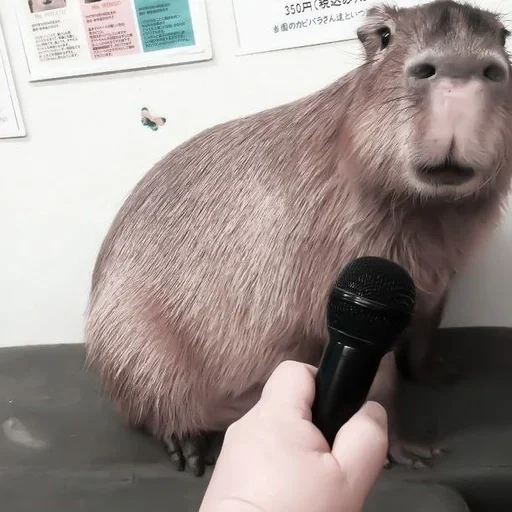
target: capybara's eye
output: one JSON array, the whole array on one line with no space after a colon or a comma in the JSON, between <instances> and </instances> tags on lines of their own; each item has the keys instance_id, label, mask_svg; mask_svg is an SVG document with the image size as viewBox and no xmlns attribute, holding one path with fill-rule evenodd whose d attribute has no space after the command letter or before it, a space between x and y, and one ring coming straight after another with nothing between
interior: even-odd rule
<instances>
[{"instance_id":1,"label":"capybara's eye","mask_svg":"<svg viewBox=\"0 0 512 512\"><path fill-rule=\"evenodd\" d=\"M391 32L389 28L387 27L383 27L383 28L379 30L379 35L381 39L381 49L385 49L388 45L390 41L391 37Z\"/></svg>"}]
</instances>

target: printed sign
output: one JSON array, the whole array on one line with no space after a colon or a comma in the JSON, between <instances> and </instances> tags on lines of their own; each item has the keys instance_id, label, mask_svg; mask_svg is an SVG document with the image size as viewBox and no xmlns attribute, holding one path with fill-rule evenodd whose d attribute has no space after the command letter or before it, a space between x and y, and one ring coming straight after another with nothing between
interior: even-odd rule
<instances>
[{"instance_id":1,"label":"printed sign","mask_svg":"<svg viewBox=\"0 0 512 512\"><path fill-rule=\"evenodd\" d=\"M0 28L0 138L9 138L22 137L26 136L26 132L17 95L4 37L1 25Z\"/></svg>"},{"instance_id":2,"label":"printed sign","mask_svg":"<svg viewBox=\"0 0 512 512\"><path fill-rule=\"evenodd\" d=\"M305 1L279 0L233 0L235 19L238 34L239 54L245 54L263 52L347 40L355 38L357 28L361 23L368 8L381 2L377 0L309 0ZM399 6L409 6L424 3L429 0L400 0Z\"/></svg>"},{"instance_id":3,"label":"printed sign","mask_svg":"<svg viewBox=\"0 0 512 512\"><path fill-rule=\"evenodd\" d=\"M24 44L31 81L168 65L212 59L212 52L205 0L16 0L18 8L18 20Z\"/></svg>"}]
</instances>

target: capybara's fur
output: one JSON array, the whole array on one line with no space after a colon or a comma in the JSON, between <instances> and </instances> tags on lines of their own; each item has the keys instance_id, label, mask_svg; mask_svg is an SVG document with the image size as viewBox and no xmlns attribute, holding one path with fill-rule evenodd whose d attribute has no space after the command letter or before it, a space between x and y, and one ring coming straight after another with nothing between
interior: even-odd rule
<instances>
[{"instance_id":1,"label":"capybara's fur","mask_svg":"<svg viewBox=\"0 0 512 512\"><path fill-rule=\"evenodd\" d=\"M94 270L86 326L87 355L121 414L133 425L143 425L162 440L224 429L257 401L263 384L281 360L291 359L317 364L327 337L325 314L329 291L338 273L351 259L364 255L383 256L405 267L414 278L420 296L409 334L413 344L437 325L446 291L454 275L461 270L498 223L511 180L512 114L509 61L503 46L506 32L496 14L445 0L405 9L382 6L371 8L358 34L366 53L365 63L327 87L302 99L208 129L171 151L141 180L118 213L102 246ZM432 58L437 75L427 76L412 60ZM444 65L453 56L455 65Z\"/></svg>"}]
</instances>

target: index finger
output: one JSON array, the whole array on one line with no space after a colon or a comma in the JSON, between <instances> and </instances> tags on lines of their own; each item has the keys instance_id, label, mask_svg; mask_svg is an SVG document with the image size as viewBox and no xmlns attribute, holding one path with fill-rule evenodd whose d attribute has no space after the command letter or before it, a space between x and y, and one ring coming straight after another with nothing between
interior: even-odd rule
<instances>
[{"instance_id":1,"label":"index finger","mask_svg":"<svg viewBox=\"0 0 512 512\"><path fill-rule=\"evenodd\" d=\"M311 408L313 403L315 392L315 382L316 368L310 365L291 360L287 360L279 364L267 381L263 389L260 401L261 405L267 409L271 409L281 415L290 416L298 416L303 419L311 420Z\"/></svg>"}]
</instances>

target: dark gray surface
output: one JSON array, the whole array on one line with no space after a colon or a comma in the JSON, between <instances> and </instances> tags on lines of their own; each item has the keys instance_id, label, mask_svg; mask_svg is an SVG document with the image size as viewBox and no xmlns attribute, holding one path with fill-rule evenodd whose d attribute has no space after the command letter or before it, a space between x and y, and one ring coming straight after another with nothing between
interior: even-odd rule
<instances>
[{"instance_id":1,"label":"dark gray surface","mask_svg":"<svg viewBox=\"0 0 512 512\"><path fill-rule=\"evenodd\" d=\"M404 483L402 482L392 483L382 480L368 498L364 512L380 512L384 511L403 512L471 512L467 504L458 492L446 486L427 483Z\"/></svg>"},{"instance_id":2,"label":"dark gray surface","mask_svg":"<svg viewBox=\"0 0 512 512\"><path fill-rule=\"evenodd\" d=\"M0 460L2 476L0 480L1 512L72 512L82 510L98 512L136 512L150 506L152 511L192 512L198 509L208 478L199 479L173 470L160 444L122 424L102 395L96 377L84 369L83 348L80 344L1 349L0 354ZM403 392L403 421L405 430L418 432L422 438L436 428L446 447L451 450L427 470L410 470L400 468L384 471L367 503L364 512L408 511L421 512L499 512L512 509L512 406L509 398L512 387L512 329L444 329L440 334L441 349L451 358L459 361L464 376L454 385L436 389L408 385Z\"/></svg>"}]
</instances>

